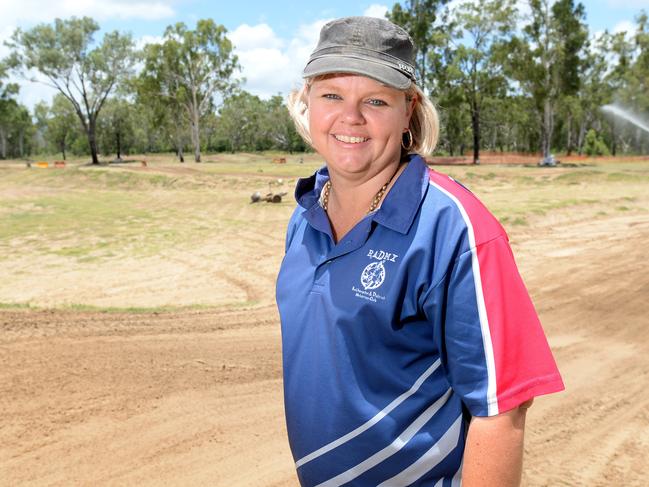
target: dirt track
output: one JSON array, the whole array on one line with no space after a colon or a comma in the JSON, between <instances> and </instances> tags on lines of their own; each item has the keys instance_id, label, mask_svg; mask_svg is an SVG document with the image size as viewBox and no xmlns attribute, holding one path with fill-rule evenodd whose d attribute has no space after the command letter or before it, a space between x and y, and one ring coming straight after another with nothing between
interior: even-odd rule
<instances>
[{"instance_id":1,"label":"dirt track","mask_svg":"<svg viewBox=\"0 0 649 487\"><path fill-rule=\"evenodd\" d=\"M264 295L261 306L228 311L198 311L156 314L112 314L54 311L0 311L0 485L162 485L283 486L296 485L283 424L279 329L275 308ZM528 486L640 486L649 484L649 332L647 315L649 288L645 249L649 236L649 215L637 211L585 220L545 216L527 230L516 231L513 244L521 269L539 311L568 389L566 393L538 399L529 414L524 483ZM273 288L272 276L256 284Z\"/></svg>"}]
</instances>

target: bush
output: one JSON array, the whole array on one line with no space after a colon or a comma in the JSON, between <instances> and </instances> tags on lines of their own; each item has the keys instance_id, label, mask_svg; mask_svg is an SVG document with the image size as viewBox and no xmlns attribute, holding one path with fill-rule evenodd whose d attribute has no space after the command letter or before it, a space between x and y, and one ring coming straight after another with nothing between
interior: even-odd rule
<instances>
[{"instance_id":1,"label":"bush","mask_svg":"<svg viewBox=\"0 0 649 487\"><path fill-rule=\"evenodd\" d=\"M587 133L585 138L583 151L586 155L591 156L603 156L610 155L610 152L604 141L600 138L594 129L590 129Z\"/></svg>"}]
</instances>

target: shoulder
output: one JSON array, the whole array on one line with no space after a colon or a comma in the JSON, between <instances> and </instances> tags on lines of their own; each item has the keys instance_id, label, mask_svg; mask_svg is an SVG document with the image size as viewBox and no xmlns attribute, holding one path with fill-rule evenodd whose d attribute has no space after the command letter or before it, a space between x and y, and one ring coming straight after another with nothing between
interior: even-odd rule
<instances>
[{"instance_id":1,"label":"shoulder","mask_svg":"<svg viewBox=\"0 0 649 487\"><path fill-rule=\"evenodd\" d=\"M503 227L476 195L456 180L445 174L429 169L428 174L429 187L424 203L428 208L422 209L422 216L443 220L445 225L451 225L465 233L472 248L499 237L507 239L507 235Z\"/></svg>"},{"instance_id":2,"label":"shoulder","mask_svg":"<svg viewBox=\"0 0 649 487\"><path fill-rule=\"evenodd\" d=\"M305 211L300 205L297 205L292 214L287 225L285 247L285 252L287 251L298 229L302 223L305 223L304 215Z\"/></svg>"}]
</instances>

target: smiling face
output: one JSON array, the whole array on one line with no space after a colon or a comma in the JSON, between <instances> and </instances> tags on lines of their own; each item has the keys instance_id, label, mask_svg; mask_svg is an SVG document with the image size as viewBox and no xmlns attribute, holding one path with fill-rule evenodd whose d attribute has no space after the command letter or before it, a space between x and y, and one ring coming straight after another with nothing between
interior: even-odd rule
<instances>
[{"instance_id":1,"label":"smiling face","mask_svg":"<svg viewBox=\"0 0 649 487\"><path fill-rule=\"evenodd\" d=\"M308 93L309 121L309 130L314 148L323 156L331 173L352 180L367 180L384 171L390 171L397 166L400 158L402 134L407 129L415 101L408 102L404 92L384 85L364 76L343 74L314 80Z\"/></svg>"}]
</instances>

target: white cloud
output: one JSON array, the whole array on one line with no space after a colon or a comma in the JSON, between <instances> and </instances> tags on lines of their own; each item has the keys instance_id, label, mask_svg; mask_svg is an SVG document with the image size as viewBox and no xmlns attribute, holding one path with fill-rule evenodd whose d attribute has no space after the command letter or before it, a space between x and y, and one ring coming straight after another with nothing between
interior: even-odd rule
<instances>
[{"instance_id":1,"label":"white cloud","mask_svg":"<svg viewBox=\"0 0 649 487\"><path fill-rule=\"evenodd\" d=\"M10 51L8 47L6 47L4 43L9 40L12 34L15 30L15 27L11 25L7 25L0 28L0 60L1 60L9 55Z\"/></svg>"},{"instance_id":2,"label":"white cloud","mask_svg":"<svg viewBox=\"0 0 649 487\"><path fill-rule=\"evenodd\" d=\"M19 2L0 0L0 5L2 12L2 17L0 21L0 28L9 24L19 25L32 24L43 22L50 22L55 18L65 18L73 16L89 16L98 20L119 19L123 20L127 19L158 20L174 16L175 12L168 1L149 1L101 0L67 0L63 2L48 2L41 0L24 0Z\"/></svg>"},{"instance_id":3,"label":"white cloud","mask_svg":"<svg viewBox=\"0 0 649 487\"><path fill-rule=\"evenodd\" d=\"M331 18L325 18L327 19L322 19L309 24L303 24L299 27L297 32L296 39L301 42L305 42L310 45L313 49L317 43L319 36L321 30L324 25L334 19Z\"/></svg>"},{"instance_id":4,"label":"white cloud","mask_svg":"<svg viewBox=\"0 0 649 487\"><path fill-rule=\"evenodd\" d=\"M173 0L155 0L151 1L143 0L67 0L60 2L37 0L26 0L16 1L0 0L0 59L5 58L9 53L9 49L3 44L11 37L17 26L27 30L37 23L45 22L50 23L55 18L67 18L73 16L89 16L99 21L112 19L123 20L127 19L156 20L175 16L175 12L171 6ZM20 79L13 76L9 80L20 84L20 91L19 98L20 102L31 108L39 101L45 101L50 102L56 90L41 83ZM149 42L154 42L157 38L146 36L136 41L138 48Z\"/></svg>"},{"instance_id":5,"label":"white cloud","mask_svg":"<svg viewBox=\"0 0 649 487\"><path fill-rule=\"evenodd\" d=\"M134 40L135 46L136 49L141 50L147 44L163 44L164 40L163 36L144 35Z\"/></svg>"},{"instance_id":6,"label":"white cloud","mask_svg":"<svg viewBox=\"0 0 649 487\"><path fill-rule=\"evenodd\" d=\"M278 49L272 49L257 48L238 53L239 61L242 66L242 75L246 78L245 87L248 91L265 98L277 93L279 91L287 92L286 87L287 76L292 67L290 58Z\"/></svg>"},{"instance_id":7,"label":"white cloud","mask_svg":"<svg viewBox=\"0 0 649 487\"><path fill-rule=\"evenodd\" d=\"M299 86L301 79L301 71L318 41L320 29L329 19L306 24L300 25L292 38L287 40L279 38L269 25L263 23L253 26L243 24L227 35L233 43L242 68L242 76L246 78L243 88L252 93L263 98L267 98L280 92L286 95L290 90Z\"/></svg>"},{"instance_id":8,"label":"white cloud","mask_svg":"<svg viewBox=\"0 0 649 487\"><path fill-rule=\"evenodd\" d=\"M227 35L230 40L231 40L235 47L243 51L254 49L261 46L272 49L281 49L285 43L276 36L271 27L264 23L255 26L251 26L247 24L243 24Z\"/></svg>"},{"instance_id":9,"label":"white cloud","mask_svg":"<svg viewBox=\"0 0 649 487\"><path fill-rule=\"evenodd\" d=\"M613 27L612 33L618 33L623 32L628 35L632 35L636 30L636 26L633 22L624 20L618 23Z\"/></svg>"},{"instance_id":10,"label":"white cloud","mask_svg":"<svg viewBox=\"0 0 649 487\"><path fill-rule=\"evenodd\" d=\"M518 19L519 25L518 24L519 29L528 24L531 16L532 12L529 2L525 0L519 0L516 5L519 17Z\"/></svg>"},{"instance_id":11,"label":"white cloud","mask_svg":"<svg viewBox=\"0 0 649 487\"><path fill-rule=\"evenodd\" d=\"M51 104L53 98L59 91L49 86L39 82L34 82L22 80L15 79L12 79L20 84L19 102L27 106L30 110L38 103L44 101Z\"/></svg>"},{"instance_id":12,"label":"white cloud","mask_svg":"<svg viewBox=\"0 0 649 487\"><path fill-rule=\"evenodd\" d=\"M387 13L389 9L387 6L378 4L372 4L365 10L363 14L364 16L381 18L385 18L385 14Z\"/></svg>"},{"instance_id":13,"label":"white cloud","mask_svg":"<svg viewBox=\"0 0 649 487\"><path fill-rule=\"evenodd\" d=\"M452 1L448 2L447 7L450 11L454 11L458 9L462 4L466 3L466 0L450 0Z\"/></svg>"}]
</instances>

